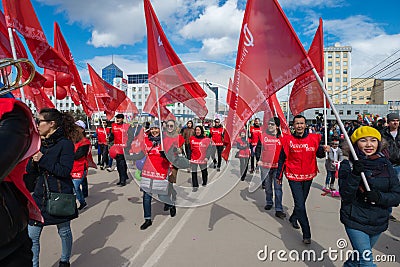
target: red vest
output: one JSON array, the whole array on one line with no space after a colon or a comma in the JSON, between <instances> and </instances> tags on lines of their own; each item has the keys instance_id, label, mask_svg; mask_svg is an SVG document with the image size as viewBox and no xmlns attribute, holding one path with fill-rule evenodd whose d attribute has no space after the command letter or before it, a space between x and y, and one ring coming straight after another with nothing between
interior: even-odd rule
<instances>
[{"instance_id":1,"label":"red vest","mask_svg":"<svg viewBox=\"0 0 400 267\"><path fill-rule=\"evenodd\" d=\"M285 173L286 177L290 180L297 181L304 181L313 179L317 175L318 171L316 156L317 150L318 150L321 138L321 135L317 134L308 134L308 136L304 138L297 138L292 135L286 135L281 139L282 143L282 147L286 155L285 169Z\"/></svg>"},{"instance_id":2,"label":"red vest","mask_svg":"<svg viewBox=\"0 0 400 267\"><path fill-rule=\"evenodd\" d=\"M218 146L223 146L223 135L224 129L225 128L221 127L216 128L214 127L210 129L211 139L217 147Z\"/></svg>"},{"instance_id":3,"label":"red vest","mask_svg":"<svg viewBox=\"0 0 400 267\"><path fill-rule=\"evenodd\" d=\"M182 147L185 142L185 140L182 135L177 135L172 137L165 134L163 139L163 143L165 152L166 154L170 149L170 148L174 146L174 147L178 148Z\"/></svg>"},{"instance_id":4,"label":"red vest","mask_svg":"<svg viewBox=\"0 0 400 267\"><path fill-rule=\"evenodd\" d=\"M37 128L33 119L32 114L30 110L26 105L21 102L11 98L0 98L0 120L4 114L12 111L16 105L22 108L29 119L29 121L31 132L30 139L31 137L31 144L28 150L20 161L4 180L4 182L13 182L20 192L27 198L28 202L27 204L29 212L29 217L34 220L44 222L43 218L40 211L32 197L30 193L27 189L23 180L23 176L26 172L26 166L28 162L29 158L39 151L40 147L40 137L37 131Z\"/></svg>"},{"instance_id":5,"label":"red vest","mask_svg":"<svg viewBox=\"0 0 400 267\"><path fill-rule=\"evenodd\" d=\"M110 128L108 128L98 127L96 130L98 142L98 144L105 144L105 146L108 142L107 141L107 137L110 133Z\"/></svg>"},{"instance_id":6,"label":"red vest","mask_svg":"<svg viewBox=\"0 0 400 267\"><path fill-rule=\"evenodd\" d=\"M246 149L239 150L239 158L249 158L250 156L250 149L248 143L244 141L240 138L239 138L235 141L238 143L242 146L248 145L247 146L249 147Z\"/></svg>"},{"instance_id":7,"label":"red vest","mask_svg":"<svg viewBox=\"0 0 400 267\"><path fill-rule=\"evenodd\" d=\"M91 144L89 140L86 138L82 138L81 140L74 145L75 146L74 151L75 152L77 151L79 147L87 145L89 145L89 150L87 155L79 159L74 161L73 167L71 173L72 178L75 179L80 179L83 177L84 173L88 168L88 157L91 152L90 145Z\"/></svg>"},{"instance_id":8,"label":"red vest","mask_svg":"<svg viewBox=\"0 0 400 267\"><path fill-rule=\"evenodd\" d=\"M168 171L170 164L168 160L161 156L160 151L162 146L160 145L153 147L153 143L152 143L147 136L145 139L145 153L147 157L146 159L141 173L142 177L149 178L155 180L163 180L167 178Z\"/></svg>"},{"instance_id":9,"label":"red vest","mask_svg":"<svg viewBox=\"0 0 400 267\"><path fill-rule=\"evenodd\" d=\"M251 126L250 129L250 136L249 141L251 145L256 146L259 140L261 140L262 128L260 127L256 128L258 127Z\"/></svg>"},{"instance_id":10,"label":"red vest","mask_svg":"<svg viewBox=\"0 0 400 267\"><path fill-rule=\"evenodd\" d=\"M211 144L211 139L206 137L202 138L198 138L195 136L191 136L190 139L191 157L190 162L198 164L205 164L207 163L206 154L208 148Z\"/></svg>"},{"instance_id":11,"label":"red vest","mask_svg":"<svg viewBox=\"0 0 400 267\"><path fill-rule=\"evenodd\" d=\"M261 157L260 161L259 166L266 168L275 169L278 167L279 156L282 148L281 140L275 136L264 133L261 136L261 142L262 146Z\"/></svg>"},{"instance_id":12,"label":"red vest","mask_svg":"<svg viewBox=\"0 0 400 267\"><path fill-rule=\"evenodd\" d=\"M121 145L125 146L127 142L128 138L128 130L130 126L130 125L125 123L121 124L113 123L112 126L112 131L114 135L114 144L117 145Z\"/></svg>"}]
</instances>

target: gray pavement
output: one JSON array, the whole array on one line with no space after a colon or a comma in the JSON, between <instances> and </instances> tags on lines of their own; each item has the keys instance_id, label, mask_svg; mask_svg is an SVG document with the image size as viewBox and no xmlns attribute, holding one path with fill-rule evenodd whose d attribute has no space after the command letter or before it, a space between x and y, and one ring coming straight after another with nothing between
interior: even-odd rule
<instances>
[{"instance_id":1,"label":"gray pavement","mask_svg":"<svg viewBox=\"0 0 400 267\"><path fill-rule=\"evenodd\" d=\"M143 222L142 195L135 181L130 178L128 186L120 187L115 185L118 180L118 171L109 172L98 169L89 171L89 186L88 208L81 212L79 217L71 222L74 240L71 266L228 266L264 266L268 264L275 266L289 265L294 266L342 266L345 254L351 247L339 218L340 199L321 195L321 189L325 179L323 160L319 161L320 174L315 178L307 202L307 206L312 234L312 244L308 246L302 243L301 231L292 228L287 218L283 220L275 217L274 210L264 211L265 195L261 188L250 194L248 188L251 176L245 181L238 181L238 160L234 160L218 174L214 169L208 169L211 181L207 187L199 189L199 197L208 192L215 192L214 184L221 178L228 179L237 183L232 190L215 202L195 208L177 208L177 217L171 218L168 212L163 212L163 205L157 201L152 202L153 225L143 232L138 228ZM373 251L374 255L395 255L396 261L389 263L376 263L380 266L400 266L400 222L390 222L389 229L383 233ZM57 266L61 252L61 245L55 225L44 228L41 239L40 266ZM293 209L293 202L286 179L283 186L283 203L285 211L289 216ZM189 186L190 173L179 171L178 185ZM348 245L340 251L337 246L339 238ZM330 248L339 252L333 252L330 257L327 251L321 258L321 252ZM307 260L307 255L313 255L311 250L316 253L316 260ZM400 208L394 208L394 216L400 218Z\"/></svg>"}]
</instances>

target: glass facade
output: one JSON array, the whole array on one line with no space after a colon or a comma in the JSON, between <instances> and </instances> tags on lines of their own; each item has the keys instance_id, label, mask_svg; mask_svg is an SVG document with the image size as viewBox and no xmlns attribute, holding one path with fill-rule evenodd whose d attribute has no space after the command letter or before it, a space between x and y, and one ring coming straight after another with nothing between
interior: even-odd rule
<instances>
[{"instance_id":1,"label":"glass facade","mask_svg":"<svg viewBox=\"0 0 400 267\"><path fill-rule=\"evenodd\" d=\"M123 71L116 66L117 65L113 64L113 63L102 69L102 79L106 81L108 83L112 85L113 83L113 79L117 77L123 78Z\"/></svg>"},{"instance_id":2,"label":"glass facade","mask_svg":"<svg viewBox=\"0 0 400 267\"><path fill-rule=\"evenodd\" d=\"M130 74L132 75L128 75L128 84L147 84L148 82L148 74Z\"/></svg>"}]
</instances>

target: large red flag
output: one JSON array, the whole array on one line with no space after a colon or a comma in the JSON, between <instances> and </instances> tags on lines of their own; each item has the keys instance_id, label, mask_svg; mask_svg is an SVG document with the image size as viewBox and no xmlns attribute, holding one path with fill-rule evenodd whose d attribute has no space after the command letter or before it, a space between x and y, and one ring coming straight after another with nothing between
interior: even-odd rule
<instances>
[{"instance_id":1,"label":"large red flag","mask_svg":"<svg viewBox=\"0 0 400 267\"><path fill-rule=\"evenodd\" d=\"M137 108L135 104L127 97L125 97L124 101L120 104L116 110L116 112L121 113L128 113L133 115L137 115L139 113Z\"/></svg>"},{"instance_id":2,"label":"large red flag","mask_svg":"<svg viewBox=\"0 0 400 267\"><path fill-rule=\"evenodd\" d=\"M150 90L150 93L146 101L143 111L148 113L152 115L153 116L158 117L158 105L160 105L160 119L163 120L175 119L175 116L165 107L169 104L172 104L176 102L180 102L177 100L172 98L171 95L165 94L160 97L159 95L157 100L156 92L154 90ZM152 88L156 90L158 89L156 88Z\"/></svg>"},{"instance_id":3,"label":"large red flag","mask_svg":"<svg viewBox=\"0 0 400 267\"><path fill-rule=\"evenodd\" d=\"M15 29L23 35L34 60L39 67L52 69L52 70L69 73L68 63L62 55L60 54L49 45L32 5L29 0L2 0L7 26L8 27Z\"/></svg>"},{"instance_id":4,"label":"large red flag","mask_svg":"<svg viewBox=\"0 0 400 267\"><path fill-rule=\"evenodd\" d=\"M307 109L323 107L324 97L325 97L315 76L312 71L308 71L308 72L304 74L297 78L292 90L289 101L289 105L292 113L296 115ZM313 64L322 81L324 74L324 68L323 35L323 28L322 19L320 19L318 28L312 43L308 52L308 55Z\"/></svg>"},{"instance_id":5,"label":"large red flag","mask_svg":"<svg viewBox=\"0 0 400 267\"><path fill-rule=\"evenodd\" d=\"M125 93L117 88L109 84L100 77L89 64L87 64L94 94L95 98L102 98L104 105L106 115L109 120L112 119L118 106L123 102L126 97Z\"/></svg>"},{"instance_id":6,"label":"large red flag","mask_svg":"<svg viewBox=\"0 0 400 267\"><path fill-rule=\"evenodd\" d=\"M88 101L88 102L91 107L94 107L94 111L98 112L102 111L105 111L104 103L102 98L99 98L95 97L95 92L92 86L88 84L86 86Z\"/></svg>"},{"instance_id":7,"label":"large red flag","mask_svg":"<svg viewBox=\"0 0 400 267\"><path fill-rule=\"evenodd\" d=\"M261 106L265 103L266 99L287 84L312 68L312 66L303 47L285 15L276 0L248 0L247 3L242 26L238 49L233 87L238 88L238 101L236 115L238 119L234 126L233 137L236 137L242 127L255 112L259 111ZM268 84L266 80L270 72L271 79Z\"/></svg>"},{"instance_id":8,"label":"large red flag","mask_svg":"<svg viewBox=\"0 0 400 267\"><path fill-rule=\"evenodd\" d=\"M69 93L72 99L76 105L82 104L83 109L88 116L91 116L93 112L95 106L91 106L88 100L88 97L86 93L78 71L71 52L65 39L61 32L59 25L55 21L54 26L54 45L55 49L61 53L66 59L69 63L69 71L73 78L73 82L76 92L73 88L69 88Z\"/></svg>"},{"instance_id":9,"label":"large red flag","mask_svg":"<svg viewBox=\"0 0 400 267\"><path fill-rule=\"evenodd\" d=\"M24 89L25 97L32 102L35 107L37 111L39 111L44 108L54 108L54 106L53 102L52 102L41 88L33 88L29 86L25 86Z\"/></svg>"},{"instance_id":10,"label":"large red flag","mask_svg":"<svg viewBox=\"0 0 400 267\"><path fill-rule=\"evenodd\" d=\"M150 89L154 91L156 86L159 90L159 99L168 93L176 102L181 102L190 109L202 119L206 116L207 112L206 103L204 99L207 95L201 87L188 71L174 51L167 39L158 20L149 0L144 0L144 4L147 30L148 48L148 69ZM147 110L152 110L154 107L147 107Z\"/></svg>"}]
</instances>

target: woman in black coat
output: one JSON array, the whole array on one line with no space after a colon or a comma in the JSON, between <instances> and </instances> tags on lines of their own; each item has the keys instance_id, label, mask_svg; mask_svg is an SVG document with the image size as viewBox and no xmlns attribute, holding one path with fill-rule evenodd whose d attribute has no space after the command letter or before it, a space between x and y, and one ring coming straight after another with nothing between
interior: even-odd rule
<instances>
[{"instance_id":1,"label":"woman in black coat","mask_svg":"<svg viewBox=\"0 0 400 267\"><path fill-rule=\"evenodd\" d=\"M352 143L359 160L355 161L350 157L352 164L352 168L348 160L342 161L339 171L339 190L341 197L340 221L344 224L346 232L353 247L356 253L345 262L344 266L377 266L373 263L372 250L381 233L388 229L389 215L389 208L400 204L400 185L396 174L389 160L380 152L382 147L380 133L374 128L367 126L362 126L354 131L351 137ZM364 172L371 191L367 192L361 179L361 172Z\"/></svg>"},{"instance_id":2,"label":"woman in black coat","mask_svg":"<svg viewBox=\"0 0 400 267\"><path fill-rule=\"evenodd\" d=\"M62 243L62 253L59 266L68 266L72 248L72 234L70 226L70 221L78 216L78 210L72 216L55 216L51 215L46 212L46 194L45 179L47 179L50 192L57 192L73 194L73 183L70 175L74 160L74 145L71 140L78 132L72 116L66 113L62 114L57 109L42 109L37 119L37 127L42 140L40 151L32 157L32 161L28 167L28 173L32 174L35 173L39 176L34 190L33 197L41 211L45 222L30 221L28 228L29 235L33 243L32 249L33 253L33 266L39 266L40 237L43 226L50 225L57 225L58 230Z\"/></svg>"}]
</instances>

